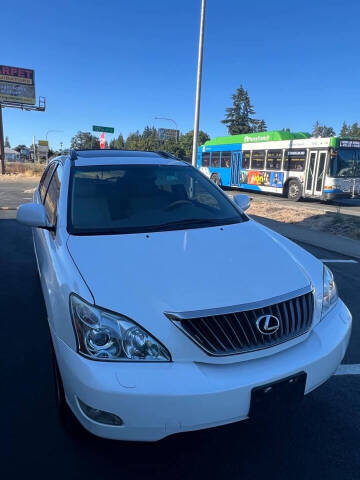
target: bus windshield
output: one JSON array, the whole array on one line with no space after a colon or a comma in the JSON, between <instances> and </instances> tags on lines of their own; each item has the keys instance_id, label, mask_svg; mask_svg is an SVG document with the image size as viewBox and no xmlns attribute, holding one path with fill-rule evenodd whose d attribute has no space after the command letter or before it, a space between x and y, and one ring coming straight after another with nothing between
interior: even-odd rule
<instances>
[{"instance_id":1,"label":"bus windshield","mask_svg":"<svg viewBox=\"0 0 360 480\"><path fill-rule=\"evenodd\" d=\"M336 156L332 156L329 168L329 176L334 177L360 177L360 149L338 149Z\"/></svg>"}]
</instances>

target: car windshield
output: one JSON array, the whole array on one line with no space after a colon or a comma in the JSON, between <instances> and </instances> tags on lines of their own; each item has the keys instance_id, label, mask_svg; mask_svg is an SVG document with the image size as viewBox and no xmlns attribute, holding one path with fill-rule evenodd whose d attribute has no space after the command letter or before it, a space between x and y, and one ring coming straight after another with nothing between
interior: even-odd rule
<instances>
[{"instance_id":1,"label":"car windshield","mask_svg":"<svg viewBox=\"0 0 360 480\"><path fill-rule=\"evenodd\" d=\"M194 168L182 165L117 165L72 167L69 202L68 227L70 233L87 235L92 234L106 234L129 233L196 228L242 222L247 219L246 215L240 213L226 196L210 181Z\"/></svg>"},{"instance_id":2,"label":"car windshield","mask_svg":"<svg viewBox=\"0 0 360 480\"><path fill-rule=\"evenodd\" d=\"M360 177L360 149L339 149L336 155L331 160L329 170L329 175L333 177Z\"/></svg>"}]
</instances>

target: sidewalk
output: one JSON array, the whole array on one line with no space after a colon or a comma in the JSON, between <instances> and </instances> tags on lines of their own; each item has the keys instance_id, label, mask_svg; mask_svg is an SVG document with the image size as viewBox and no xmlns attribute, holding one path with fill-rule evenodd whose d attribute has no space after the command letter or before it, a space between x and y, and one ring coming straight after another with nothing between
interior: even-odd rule
<instances>
[{"instance_id":1,"label":"sidewalk","mask_svg":"<svg viewBox=\"0 0 360 480\"><path fill-rule=\"evenodd\" d=\"M289 238L295 240L315 246L341 254L360 259L360 241L351 239L336 235L324 232L307 229L296 225L280 222L270 219L254 215L250 215L253 219L276 232Z\"/></svg>"}]
</instances>

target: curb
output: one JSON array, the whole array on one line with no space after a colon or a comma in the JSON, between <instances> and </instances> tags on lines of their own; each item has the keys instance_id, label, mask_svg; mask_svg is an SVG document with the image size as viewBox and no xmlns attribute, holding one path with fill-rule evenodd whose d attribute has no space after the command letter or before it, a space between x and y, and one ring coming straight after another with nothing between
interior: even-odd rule
<instances>
[{"instance_id":1,"label":"curb","mask_svg":"<svg viewBox=\"0 0 360 480\"><path fill-rule=\"evenodd\" d=\"M300 226L285 223L254 215L250 215L254 220L282 235L294 240L298 241L339 254L355 258L360 260L360 241L347 238L324 232L304 228Z\"/></svg>"},{"instance_id":2,"label":"curb","mask_svg":"<svg viewBox=\"0 0 360 480\"><path fill-rule=\"evenodd\" d=\"M16 210L19 208L17 207L10 207L6 206L4 207L0 207L0 210Z\"/></svg>"}]
</instances>

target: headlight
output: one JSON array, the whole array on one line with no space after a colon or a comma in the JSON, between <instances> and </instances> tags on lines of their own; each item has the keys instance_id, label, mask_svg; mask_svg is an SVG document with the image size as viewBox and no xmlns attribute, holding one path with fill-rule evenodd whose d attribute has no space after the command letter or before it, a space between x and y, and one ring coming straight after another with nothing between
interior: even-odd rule
<instances>
[{"instance_id":1,"label":"headlight","mask_svg":"<svg viewBox=\"0 0 360 480\"><path fill-rule=\"evenodd\" d=\"M171 361L170 353L156 340L147 332L129 319L118 314L111 313L91 305L86 302L75 295L71 293L70 300L70 307L78 343L78 352L89 358L107 361Z\"/></svg>"},{"instance_id":2,"label":"headlight","mask_svg":"<svg viewBox=\"0 0 360 480\"><path fill-rule=\"evenodd\" d=\"M323 296L322 315L323 318L332 308L335 304L338 298L338 294L336 285L334 279L334 277L330 269L326 266L324 266L323 273Z\"/></svg>"}]
</instances>

